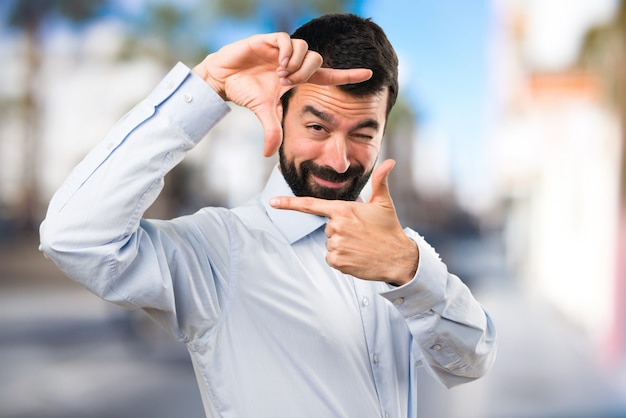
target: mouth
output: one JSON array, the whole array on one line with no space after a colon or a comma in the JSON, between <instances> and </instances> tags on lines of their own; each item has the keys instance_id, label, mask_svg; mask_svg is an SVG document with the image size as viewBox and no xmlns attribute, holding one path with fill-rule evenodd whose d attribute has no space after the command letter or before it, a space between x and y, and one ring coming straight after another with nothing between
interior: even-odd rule
<instances>
[{"instance_id":1,"label":"mouth","mask_svg":"<svg viewBox=\"0 0 626 418\"><path fill-rule=\"evenodd\" d=\"M314 180L319 186L327 188L337 189L343 187L348 184L349 180L337 181L332 181L324 179L314 175L312 175L312 176Z\"/></svg>"}]
</instances>

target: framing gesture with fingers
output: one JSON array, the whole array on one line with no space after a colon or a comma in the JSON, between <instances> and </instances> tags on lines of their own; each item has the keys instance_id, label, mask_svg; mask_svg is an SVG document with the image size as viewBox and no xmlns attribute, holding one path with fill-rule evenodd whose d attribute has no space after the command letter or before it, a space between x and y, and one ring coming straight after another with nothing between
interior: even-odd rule
<instances>
[{"instance_id":1,"label":"framing gesture with fingers","mask_svg":"<svg viewBox=\"0 0 626 418\"><path fill-rule=\"evenodd\" d=\"M319 53L309 50L306 41L299 39L291 39L287 33L275 33L264 35L256 35L226 46L209 56L193 69L224 99L248 108L255 113L263 125L265 132L265 156L274 155L281 141L282 133L276 108L282 95L295 85L307 82L323 85L333 85L353 83L367 80L371 75L371 69L342 69L321 68L323 60Z\"/></svg>"},{"instance_id":2,"label":"framing gesture with fingers","mask_svg":"<svg viewBox=\"0 0 626 418\"><path fill-rule=\"evenodd\" d=\"M309 21L290 35L283 33L259 34L225 46L192 68L179 62L153 91L115 125L101 143L77 167L53 197L41 229L41 250L72 278L102 298L130 309L142 309L189 350L207 417L302 417L417 418L417 366L424 365L432 377L448 387L475 380L488 372L495 358L497 340L493 321L462 281L448 270L433 248L415 230L401 227L386 179L396 163L390 159L377 164L389 114L398 96L398 58L382 28L369 19L350 14L330 14ZM264 128L264 156L278 154L278 160L263 190L248 203L232 208L204 207L194 213L165 220L146 219L143 215L162 190L166 175L230 111L229 101L255 113ZM373 192L367 200L360 194L369 181Z\"/></svg>"}]
</instances>

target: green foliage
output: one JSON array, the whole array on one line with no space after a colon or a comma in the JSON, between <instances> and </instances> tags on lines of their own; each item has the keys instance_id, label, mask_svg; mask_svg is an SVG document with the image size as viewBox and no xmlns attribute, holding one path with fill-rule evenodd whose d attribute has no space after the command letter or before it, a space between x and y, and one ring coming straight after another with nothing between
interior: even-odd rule
<instances>
[{"instance_id":1,"label":"green foliage","mask_svg":"<svg viewBox=\"0 0 626 418\"><path fill-rule=\"evenodd\" d=\"M258 0L216 0L217 9L221 14L243 20L251 19L261 16L270 21L273 30L289 32L293 31L303 18L329 13L344 12L352 11L353 7L357 2L353 0L269 0L262 1Z\"/></svg>"},{"instance_id":2,"label":"green foliage","mask_svg":"<svg viewBox=\"0 0 626 418\"><path fill-rule=\"evenodd\" d=\"M615 106L626 112L626 76L623 68L626 63L626 1L622 0L619 4L619 8L614 18L606 24L590 29L585 36L578 61L580 66L597 74L599 79L604 85L607 95Z\"/></svg>"},{"instance_id":3,"label":"green foliage","mask_svg":"<svg viewBox=\"0 0 626 418\"><path fill-rule=\"evenodd\" d=\"M257 13L259 6L259 2L251 0L218 0L217 3L217 8L220 14L233 17L246 19L252 17Z\"/></svg>"},{"instance_id":4,"label":"green foliage","mask_svg":"<svg viewBox=\"0 0 626 418\"><path fill-rule=\"evenodd\" d=\"M96 17L101 11L108 1L105 0L14 0L9 7L9 10L7 22L9 26L19 28L36 27L40 25L47 19L57 17L76 23L82 23Z\"/></svg>"},{"instance_id":5,"label":"green foliage","mask_svg":"<svg viewBox=\"0 0 626 418\"><path fill-rule=\"evenodd\" d=\"M626 0L620 0L619 8L615 16L609 23L593 28L586 34L579 57L579 66L594 73L604 89L604 94L621 118L622 126L626 126L626 72L623 68L626 68ZM626 200L626 133L623 129L622 138L622 166L621 181L622 197Z\"/></svg>"}]
</instances>

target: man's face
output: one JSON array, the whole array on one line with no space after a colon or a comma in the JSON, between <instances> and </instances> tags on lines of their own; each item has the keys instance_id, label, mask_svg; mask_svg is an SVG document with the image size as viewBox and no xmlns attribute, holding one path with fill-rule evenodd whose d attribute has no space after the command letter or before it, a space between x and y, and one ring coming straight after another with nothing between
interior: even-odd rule
<instances>
[{"instance_id":1,"label":"man's face","mask_svg":"<svg viewBox=\"0 0 626 418\"><path fill-rule=\"evenodd\" d=\"M283 120L284 137L279 151L281 172L296 196L308 196L336 200L355 200L370 177L380 149L386 118L387 91L361 98L352 96L335 87L321 86L310 84L304 84L297 87L290 99L288 108Z\"/></svg>"}]
</instances>

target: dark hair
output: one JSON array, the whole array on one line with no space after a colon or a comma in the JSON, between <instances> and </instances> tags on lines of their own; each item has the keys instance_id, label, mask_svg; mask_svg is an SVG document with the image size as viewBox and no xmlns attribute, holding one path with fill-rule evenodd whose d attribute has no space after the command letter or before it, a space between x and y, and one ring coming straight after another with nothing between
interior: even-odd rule
<instances>
[{"instance_id":1,"label":"dark hair","mask_svg":"<svg viewBox=\"0 0 626 418\"><path fill-rule=\"evenodd\" d=\"M318 52L323 58L323 67L340 69L357 68L367 68L373 71L372 77L364 82L339 86L343 91L356 96L364 96L382 92L387 86L388 92L386 115L387 117L396 101L398 93L398 58L393 48L381 27L368 18L364 18L351 14L329 14L314 19L303 25L294 32L290 37L305 40L309 49ZM288 101L294 89L291 89L281 97L283 112L287 111Z\"/></svg>"}]
</instances>

